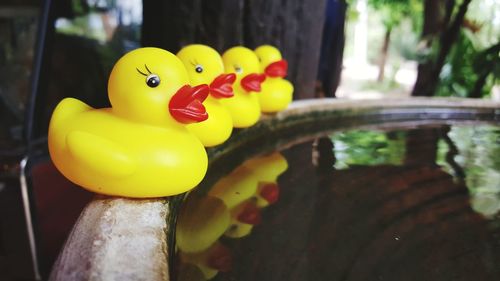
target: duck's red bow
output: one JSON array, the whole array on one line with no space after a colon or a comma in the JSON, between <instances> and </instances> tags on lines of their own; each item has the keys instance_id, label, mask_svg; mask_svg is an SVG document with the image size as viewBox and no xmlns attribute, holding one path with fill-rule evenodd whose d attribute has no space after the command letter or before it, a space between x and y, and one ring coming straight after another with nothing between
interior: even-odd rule
<instances>
[{"instance_id":1,"label":"duck's red bow","mask_svg":"<svg viewBox=\"0 0 500 281\"><path fill-rule=\"evenodd\" d=\"M207 98L209 93L209 86L204 84L193 87L186 85L180 88L176 93L171 99L169 103L169 110L171 115L179 122L187 124L192 123L201 122L209 118L205 108L202 103Z\"/></svg>"},{"instance_id":2,"label":"duck's red bow","mask_svg":"<svg viewBox=\"0 0 500 281\"><path fill-rule=\"evenodd\" d=\"M288 64L286 60L282 59L282 60L277 61L270 64L265 68L265 73L267 76L274 77L279 77L283 78L286 77L288 68Z\"/></svg>"},{"instance_id":3,"label":"duck's red bow","mask_svg":"<svg viewBox=\"0 0 500 281\"><path fill-rule=\"evenodd\" d=\"M261 83L265 81L266 76L263 74L252 73L247 75L241 80L241 86L247 91L261 92Z\"/></svg>"},{"instance_id":4,"label":"duck's red bow","mask_svg":"<svg viewBox=\"0 0 500 281\"><path fill-rule=\"evenodd\" d=\"M235 81L236 80L236 76L233 72L229 74L222 74L215 78L211 84L210 85L210 91L211 95L217 98L229 98L233 96L234 95L232 85Z\"/></svg>"}]
</instances>

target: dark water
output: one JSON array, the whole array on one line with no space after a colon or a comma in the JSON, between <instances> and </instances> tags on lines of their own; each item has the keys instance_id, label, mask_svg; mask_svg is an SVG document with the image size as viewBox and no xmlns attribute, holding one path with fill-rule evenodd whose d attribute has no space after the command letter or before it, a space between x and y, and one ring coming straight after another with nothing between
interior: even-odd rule
<instances>
[{"instance_id":1,"label":"dark water","mask_svg":"<svg viewBox=\"0 0 500 281\"><path fill-rule=\"evenodd\" d=\"M352 131L337 133L295 145L284 150L250 159L222 178L208 190L198 190L189 195L180 216L177 229L177 280L500 280L500 128L490 125L457 125L410 128L392 131Z\"/></svg>"}]
</instances>

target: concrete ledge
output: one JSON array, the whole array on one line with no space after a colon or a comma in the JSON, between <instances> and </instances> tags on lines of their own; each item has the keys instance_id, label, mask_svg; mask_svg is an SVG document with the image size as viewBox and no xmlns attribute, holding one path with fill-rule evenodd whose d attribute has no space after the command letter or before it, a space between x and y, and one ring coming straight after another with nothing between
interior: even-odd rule
<instances>
[{"instance_id":1,"label":"concrete ledge","mask_svg":"<svg viewBox=\"0 0 500 281\"><path fill-rule=\"evenodd\" d=\"M496 101L480 99L450 98L446 98L436 97L432 98L422 97L412 97L414 98L386 99L368 99L362 100L354 99L335 99L329 98L294 101L290 107L281 113L284 114L288 114L298 110L337 110L357 108L380 108L403 107L439 107L462 108L493 108L500 109L500 102Z\"/></svg>"},{"instance_id":2,"label":"concrete ledge","mask_svg":"<svg viewBox=\"0 0 500 281\"><path fill-rule=\"evenodd\" d=\"M167 247L166 240L168 205L167 200L137 200L97 197L83 211L68 238L64 248L55 264L49 280L104 280L108 281L115 280L119 281L134 280L168 280Z\"/></svg>"},{"instance_id":3,"label":"concrete ledge","mask_svg":"<svg viewBox=\"0 0 500 281\"><path fill-rule=\"evenodd\" d=\"M76 223L53 269L50 280L151 280L168 280L168 263L167 234L176 226L167 224L175 214L169 212L178 200L163 199L151 200L138 200L98 197L87 206ZM326 122L335 122L336 128L344 129L354 126L377 124L381 122L401 122L431 120L442 122L458 117L460 121L486 120L492 122L500 122L500 102L480 100L445 98L411 98L407 99L361 100L323 99L296 101L287 110L271 116L264 116L258 124L248 129L236 131L225 144L208 150L212 170L221 171L241 160L228 160L227 154L240 153L240 158L257 153L265 148L270 149L281 141L281 145L304 133L304 128L308 126L319 132ZM279 140L278 132L285 132L287 136ZM203 182L210 185L210 178Z\"/></svg>"}]
</instances>

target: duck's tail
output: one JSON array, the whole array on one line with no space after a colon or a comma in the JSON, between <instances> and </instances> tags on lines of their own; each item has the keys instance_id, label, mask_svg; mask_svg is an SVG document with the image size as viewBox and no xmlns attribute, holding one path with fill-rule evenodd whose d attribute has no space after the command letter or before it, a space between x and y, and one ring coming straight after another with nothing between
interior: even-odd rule
<instances>
[{"instance_id":1,"label":"duck's tail","mask_svg":"<svg viewBox=\"0 0 500 281\"><path fill-rule=\"evenodd\" d=\"M68 119L77 114L93 109L93 108L81 101L74 98L65 98L57 105L51 117L50 126L56 126L56 127L60 124L64 122L68 122Z\"/></svg>"}]
</instances>

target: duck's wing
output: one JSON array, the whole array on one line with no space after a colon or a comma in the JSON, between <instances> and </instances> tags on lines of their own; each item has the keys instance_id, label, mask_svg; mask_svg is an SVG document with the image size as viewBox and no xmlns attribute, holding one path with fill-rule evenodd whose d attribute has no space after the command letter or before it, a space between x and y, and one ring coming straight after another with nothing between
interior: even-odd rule
<instances>
[{"instance_id":1,"label":"duck's wing","mask_svg":"<svg viewBox=\"0 0 500 281\"><path fill-rule=\"evenodd\" d=\"M132 174L136 168L136 162L127 148L113 141L93 134L81 131L72 131L67 135L66 142L68 150L78 163L78 165L83 165L86 171L90 173L96 173L104 176L113 177L123 177Z\"/></svg>"}]
</instances>

